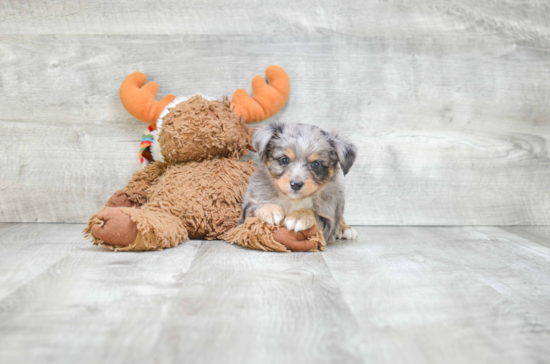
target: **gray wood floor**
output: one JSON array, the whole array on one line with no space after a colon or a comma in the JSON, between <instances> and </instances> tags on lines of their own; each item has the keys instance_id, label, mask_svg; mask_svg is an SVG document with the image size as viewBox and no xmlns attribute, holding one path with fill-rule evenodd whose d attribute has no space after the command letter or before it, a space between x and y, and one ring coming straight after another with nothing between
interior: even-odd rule
<instances>
[{"instance_id":1,"label":"gray wood floor","mask_svg":"<svg viewBox=\"0 0 550 364\"><path fill-rule=\"evenodd\" d=\"M462 363L489 362L542 363L550 360L550 227L358 227L359 240L329 245L324 253L277 254L246 250L217 241L192 241L172 250L142 253L113 253L84 241L79 232L84 225L0 223L0 363L134 363L138 362L239 363L428 363L451 362Z\"/></svg>"}]
</instances>

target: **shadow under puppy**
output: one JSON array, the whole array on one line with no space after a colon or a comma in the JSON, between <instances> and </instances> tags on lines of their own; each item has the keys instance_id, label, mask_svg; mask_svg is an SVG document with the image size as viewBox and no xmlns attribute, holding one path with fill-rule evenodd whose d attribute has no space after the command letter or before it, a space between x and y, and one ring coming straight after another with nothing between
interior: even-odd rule
<instances>
[{"instance_id":1,"label":"shadow under puppy","mask_svg":"<svg viewBox=\"0 0 550 364\"><path fill-rule=\"evenodd\" d=\"M356 233L354 229L346 225L343 219L345 200L341 169L345 176L348 172L356 159L356 147L348 141L334 133L327 132L313 125L272 123L256 131L252 139L253 147L258 153L262 163L251 178L242 206L241 224L248 217L254 216L271 225L277 225L283 222L287 229L296 232L306 230L316 225L322 232L327 243L334 242L335 238L344 239L355 239Z\"/></svg>"}]
</instances>

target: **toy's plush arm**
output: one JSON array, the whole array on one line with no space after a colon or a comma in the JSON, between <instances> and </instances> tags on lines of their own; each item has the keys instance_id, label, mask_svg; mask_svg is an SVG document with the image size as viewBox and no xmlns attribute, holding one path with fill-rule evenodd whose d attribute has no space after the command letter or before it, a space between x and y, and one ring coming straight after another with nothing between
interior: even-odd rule
<instances>
[{"instance_id":1,"label":"toy's plush arm","mask_svg":"<svg viewBox=\"0 0 550 364\"><path fill-rule=\"evenodd\" d=\"M131 202L135 205L141 206L147 202L147 188L159 177L167 170L167 164L162 162L157 161L147 165L146 167L133 174L132 178L123 190Z\"/></svg>"},{"instance_id":2,"label":"toy's plush arm","mask_svg":"<svg viewBox=\"0 0 550 364\"><path fill-rule=\"evenodd\" d=\"M239 245L248 248L267 251L287 252L294 251L323 251L326 243L320 230L315 226L307 230L298 232L290 231L284 227L280 226L275 226L262 222L258 217L249 217L241 224L223 234L220 238L232 244Z\"/></svg>"},{"instance_id":3,"label":"toy's plush arm","mask_svg":"<svg viewBox=\"0 0 550 364\"><path fill-rule=\"evenodd\" d=\"M264 120L276 114L285 104L289 96L290 88L290 82L287 73L279 66L272 65L267 68L265 74L269 83L268 85L262 77L258 75L253 78L252 85L252 99L244 89L237 89L232 98L231 104L236 114L244 116L247 123L252 123Z\"/></svg>"}]
</instances>

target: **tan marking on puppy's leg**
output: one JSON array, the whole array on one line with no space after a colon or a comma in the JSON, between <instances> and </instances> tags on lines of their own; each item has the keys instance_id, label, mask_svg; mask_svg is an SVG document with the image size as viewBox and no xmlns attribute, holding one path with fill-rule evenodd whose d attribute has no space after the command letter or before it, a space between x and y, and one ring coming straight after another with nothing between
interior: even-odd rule
<instances>
[{"instance_id":1,"label":"tan marking on puppy's leg","mask_svg":"<svg viewBox=\"0 0 550 364\"><path fill-rule=\"evenodd\" d=\"M303 208L295 211L290 214L285 218L284 223L287 229L293 231L297 232L309 229L313 226L316 225L316 221L314 212L311 209Z\"/></svg>"},{"instance_id":2,"label":"tan marking on puppy's leg","mask_svg":"<svg viewBox=\"0 0 550 364\"><path fill-rule=\"evenodd\" d=\"M351 227L345 224L344 220L341 221L336 237L338 239L352 240L356 239L357 235L357 232Z\"/></svg>"},{"instance_id":3,"label":"tan marking on puppy's leg","mask_svg":"<svg viewBox=\"0 0 550 364\"><path fill-rule=\"evenodd\" d=\"M271 225L277 225L281 223L285 216L285 210L281 206L269 203L264 204L264 205L254 212L254 216L258 217L262 221Z\"/></svg>"},{"instance_id":4,"label":"tan marking on puppy's leg","mask_svg":"<svg viewBox=\"0 0 550 364\"><path fill-rule=\"evenodd\" d=\"M349 227L350 226L346 225L345 220L344 222L343 218L339 226L339 230L342 231Z\"/></svg>"}]
</instances>

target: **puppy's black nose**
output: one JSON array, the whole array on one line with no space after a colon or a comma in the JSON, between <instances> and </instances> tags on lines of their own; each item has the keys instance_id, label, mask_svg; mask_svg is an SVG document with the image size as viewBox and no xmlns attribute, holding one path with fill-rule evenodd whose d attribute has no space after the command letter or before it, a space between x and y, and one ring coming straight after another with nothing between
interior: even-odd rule
<instances>
[{"instance_id":1,"label":"puppy's black nose","mask_svg":"<svg viewBox=\"0 0 550 364\"><path fill-rule=\"evenodd\" d=\"M305 183L301 181L291 180L290 183L291 188L295 191L299 191L303 186L304 184Z\"/></svg>"}]
</instances>

